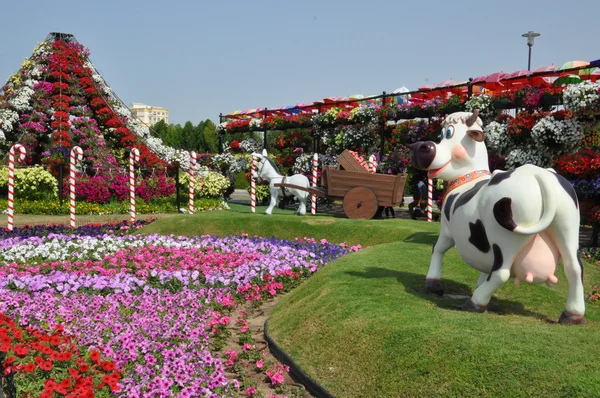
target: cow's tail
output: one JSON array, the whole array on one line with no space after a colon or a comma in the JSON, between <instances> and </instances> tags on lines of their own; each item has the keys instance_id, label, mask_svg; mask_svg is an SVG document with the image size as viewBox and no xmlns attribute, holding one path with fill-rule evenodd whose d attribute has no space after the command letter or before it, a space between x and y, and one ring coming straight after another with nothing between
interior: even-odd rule
<instances>
[{"instance_id":1,"label":"cow's tail","mask_svg":"<svg viewBox=\"0 0 600 398\"><path fill-rule=\"evenodd\" d=\"M525 227L521 226L517 226L513 231L522 234L537 234L547 229L554 219L557 210L558 198L558 193L556 189L556 177L549 172L536 172L534 176L536 179L541 191L541 197L543 208L542 215L537 223L533 225Z\"/></svg>"}]
</instances>

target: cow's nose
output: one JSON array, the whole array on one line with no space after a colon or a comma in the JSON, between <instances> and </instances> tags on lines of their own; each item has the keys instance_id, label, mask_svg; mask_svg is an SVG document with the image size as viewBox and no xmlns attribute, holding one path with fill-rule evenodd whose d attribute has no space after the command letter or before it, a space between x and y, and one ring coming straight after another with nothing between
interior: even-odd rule
<instances>
[{"instance_id":1,"label":"cow's nose","mask_svg":"<svg viewBox=\"0 0 600 398\"><path fill-rule=\"evenodd\" d=\"M415 168L423 170L427 170L433 161L435 157L436 153L436 146L434 142L430 141L423 142L418 142L412 145L412 150L413 154L412 159L412 163Z\"/></svg>"}]
</instances>

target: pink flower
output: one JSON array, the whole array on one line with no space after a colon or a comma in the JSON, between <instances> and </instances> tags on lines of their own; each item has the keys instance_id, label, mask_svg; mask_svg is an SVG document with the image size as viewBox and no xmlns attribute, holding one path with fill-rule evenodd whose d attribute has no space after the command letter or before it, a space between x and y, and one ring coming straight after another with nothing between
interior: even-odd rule
<instances>
[{"instance_id":1,"label":"pink flower","mask_svg":"<svg viewBox=\"0 0 600 398\"><path fill-rule=\"evenodd\" d=\"M247 388L245 394L247 395L245 396L251 397L255 395L257 391L255 387L251 386Z\"/></svg>"},{"instance_id":2,"label":"pink flower","mask_svg":"<svg viewBox=\"0 0 600 398\"><path fill-rule=\"evenodd\" d=\"M262 369L264 365L264 363L263 359L261 359L256 362L256 367L260 369Z\"/></svg>"},{"instance_id":3,"label":"pink flower","mask_svg":"<svg viewBox=\"0 0 600 398\"><path fill-rule=\"evenodd\" d=\"M219 320L219 323L222 325L228 325L230 322L230 317L226 316L225 316L223 317Z\"/></svg>"},{"instance_id":4,"label":"pink flower","mask_svg":"<svg viewBox=\"0 0 600 398\"><path fill-rule=\"evenodd\" d=\"M250 350L254 347L250 344L247 343L243 345L242 350L245 351Z\"/></svg>"}]
</instances>

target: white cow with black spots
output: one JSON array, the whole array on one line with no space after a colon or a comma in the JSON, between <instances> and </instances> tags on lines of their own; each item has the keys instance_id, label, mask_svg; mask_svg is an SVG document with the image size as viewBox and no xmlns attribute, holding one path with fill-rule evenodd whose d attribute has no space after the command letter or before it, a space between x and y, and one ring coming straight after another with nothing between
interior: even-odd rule
<instances>
[{"instance_id":1,"label":"white cow with black spots","mask_svg":"<svg viewBox=\"0 0 600 398\"><path fill-rule=\"evenodd\" d=\"M443 202L440 235L434 246L429 269L426 278L426 290L440 295L444 293L441 281L442 258L447 250L455 246L464 261L482 273L472 296L462 307L467 311L484 312L494 292L512 276L516 278L516 283L523 281L552 284L558 282L554 274L558 261L562 258L569 285L566 307L559 320L562 324L585 324L585 311L583 278L583 270L578 256L580 215L578 201L572 186L552 169L545 169L532 165L525 165L509 172L498 170L490 174L481 120L476 113L460 112L449 115L444 121L440 143L420 142L413 145L413 166L427 171L429 178L440 178L450 183Z\"/></svg>"}]
</instances>

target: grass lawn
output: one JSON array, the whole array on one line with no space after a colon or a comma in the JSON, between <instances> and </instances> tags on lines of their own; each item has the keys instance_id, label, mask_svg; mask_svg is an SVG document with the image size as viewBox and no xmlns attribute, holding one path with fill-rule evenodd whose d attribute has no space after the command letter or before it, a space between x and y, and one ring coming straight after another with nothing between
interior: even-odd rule
<instances>
[{"instance_id":1,"label":"grass lawn","mask_svg":"<svg viewBox=\"0 0 600 398\"><path fill-rule=\"evenodd\" d=\"M440 297L424 294L424 281L433 244L437 236L440 224L403 220L352 220L321 215L301 217L291 216L292 211L277 211L273 216L263 215L264 207L257 207L258 214L246 214L246 206L227 212L211 212L194 215L175 215L144 228L143 233L192 234L207 233L221 235L245 233L286 238L308 236L370 247L334 261L279 301L269 321L269 332L278 344L291 355L301 368L337 397L600 397L600 368L593 364L600 355L600 304L587 303L587 326L567 327L555 323L564 307L567 294L567 282L561 267L557 273L560 282L554 287L524 284L516 288L510 281L498 291L490 303L488 315L467 313L458 310L475 285L479 273L463 263L455 249L450 250L445 257L443 276L446 293L465 297ZM600 281L600 268L586 263L585 276L586 292Z\"/></svg>"}]
</instances>

